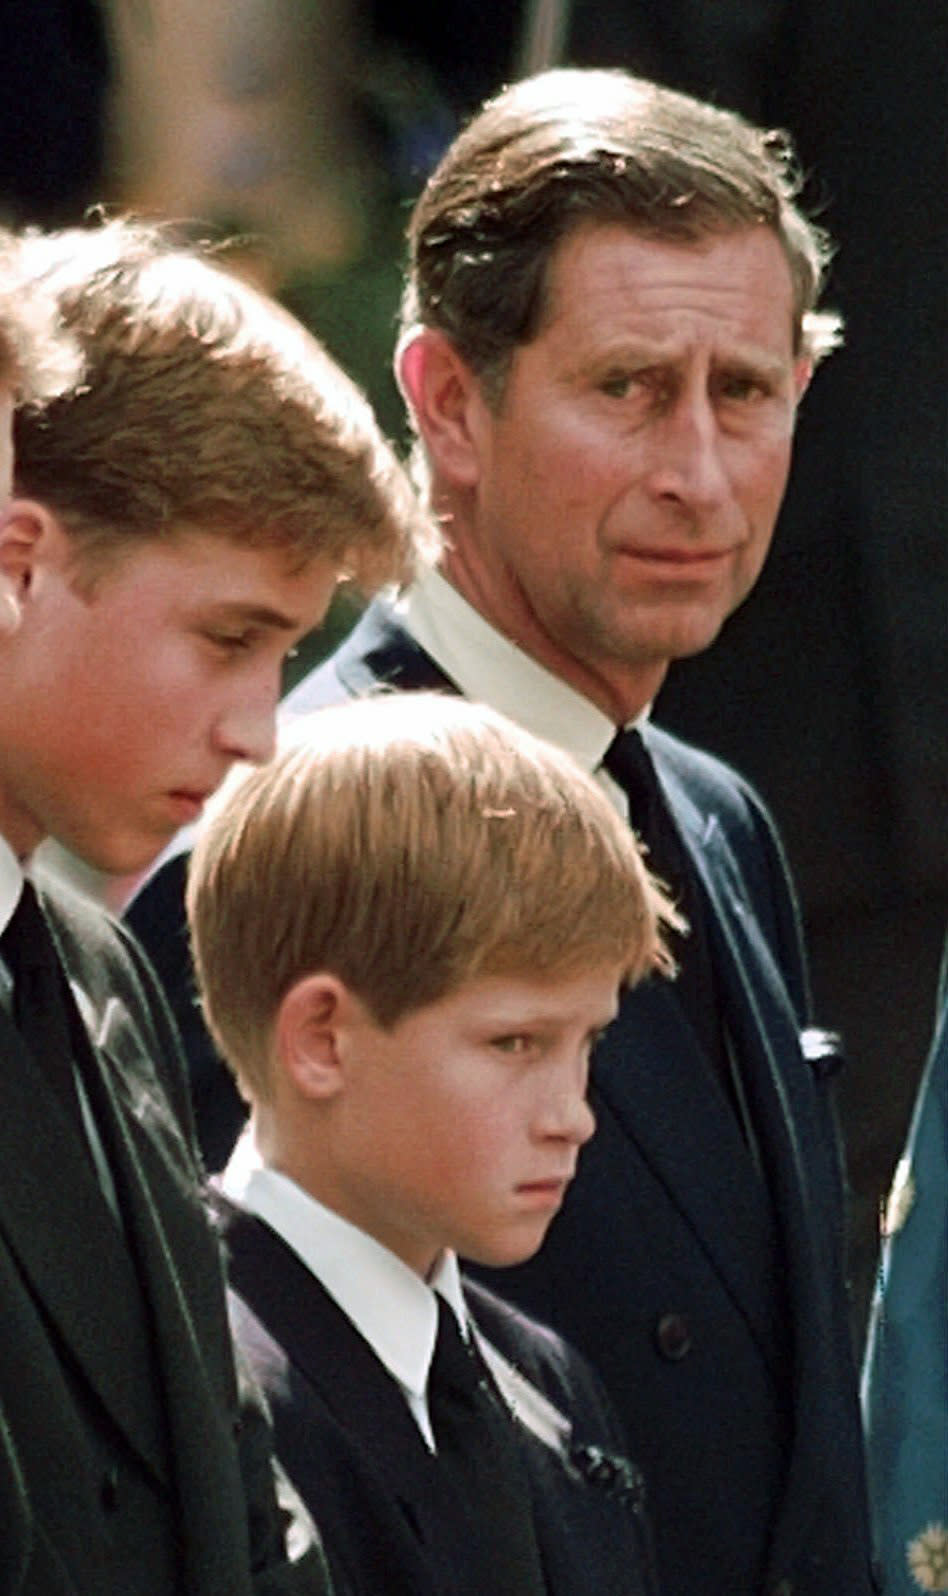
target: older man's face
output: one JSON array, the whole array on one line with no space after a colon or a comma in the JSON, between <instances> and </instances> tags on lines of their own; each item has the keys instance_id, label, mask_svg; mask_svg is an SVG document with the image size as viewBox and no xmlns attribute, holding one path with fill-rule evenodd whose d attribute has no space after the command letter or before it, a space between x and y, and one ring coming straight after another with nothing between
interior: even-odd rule
<instances>
[{"instance_id":1,"label":"older man's face","mask_svg":"<svg viewBox=\"0 0 948 1596\"><path fill-rule=\"evenodd\" d=\"M538 336L515 352L500 409L475 404L472 433L477 460L468 525L455 529L459 555L479 604L508 635L617 715L658 686L670 661L706 648L756 581L768 551L788 472L796 405L809 371L794 355L791 279L778 238L764 226L717 234L695 246L656 241L618 225L584 225L565 239L553 261L547 315Z\"/></svg>"}]
</instances>

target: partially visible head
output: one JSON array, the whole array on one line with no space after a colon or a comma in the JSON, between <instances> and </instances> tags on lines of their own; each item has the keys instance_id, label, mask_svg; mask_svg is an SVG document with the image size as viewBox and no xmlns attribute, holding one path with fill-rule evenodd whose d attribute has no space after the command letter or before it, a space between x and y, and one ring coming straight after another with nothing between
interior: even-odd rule
<instances>
[{"instance_id":1,"label":"partially visible head","mask_svg":"<svg viewBox=\"0 0 948 1596\"><path fill-rule=\"evenodd\" d=\"M285 655L323 618L338 580L351 575L367 589L405 574L430 539L416 497L364 398L311 335L275 304L199 251L177 247L165 232L122 220L50 234L28 233L18 244L18 278L26 291L50 296L86 362L82 380L44 403L20 407L15 417L15 498L0 519L0 580L16 611L16 625L0 637L4 690L0 704L0 828L21 854L50 834L97 868L126 874L145 868L182 822L192 819L234 761L270 756Z\"/></svg>"},{"instance_id":2,"label":"partially visible head","mask_svg":"<svg viewBox=\"0 0 948 1596\"><path fill-rule=\"evenodd\" d=\"M45 285L35 282L24 252L21 236L0 227L0 386L14 395L18 404L44 403L76 384L82 373L82 358L77 339L63 324L56 297Z\"/></svg>"},{"instance_id":3,"label":"partially visible head","mask_svg":"<svg viewBox=\"0 0 948 1596\"><path fill-rule=\"evenodd\" d=\"M269 1095L274 1023L286 992L311 971L328 970L354 992L382 1028L482 977L506 975L551 980L605 966L629 984L669 963L661 928L669 906L645 868L633 836L600 789L568 757L484 707L448 695L383 694L316 712L288 725L286 746L266 768L236 773L205 819L192 856L187 900L195 955L209 1025L246 1094L263 1100Z\"/></svg>"},{"instance_id":4,"label":"partially visible head","mask_svg":"<svg viewBox=\"0 0 948 1596\"><path fill-rule=\"evenodd\" d=\"M410 261L402 311L402 335L418 324L445 332L495 402L500 398L513 349L532 340L544 320L549 262L563 238L584 224L621 224L648 238L679 244L698 244L712 236L764 225L774 233L786 257L793 284L793 350L816 361L836 346L839 318L816 311L830 250L828 240L797 205L798 179L789 137L757 128L737 114L617 70L557 69L514 83L484 105L446 151L416 203L409 226Z\"/></svg>"},{"instance_id":5,"label":"partially visible head","mask_svg":"<svg viewBox=\"0 0 948 1596\"><path fill-rule=\"evenodd\" d=\"M38 285L24 283L22 250L18 236L0 227L0 506L5 504L12 490L12 426L14 405L45 402L80 380L81 356L75 338L62 326L55 297ZM6 590L0 585L0 604Z\"/></svg>"}]
</instances>

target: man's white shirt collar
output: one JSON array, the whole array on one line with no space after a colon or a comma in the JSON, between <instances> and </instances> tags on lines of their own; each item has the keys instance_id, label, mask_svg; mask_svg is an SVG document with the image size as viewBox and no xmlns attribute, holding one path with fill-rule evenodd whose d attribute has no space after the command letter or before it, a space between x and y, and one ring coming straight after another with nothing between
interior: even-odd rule
<instances>
[{"instance_id":1,"label":"man's white shirt collar","mask_svg":"<svg viewBox=\"0 0 948 1596\"><path fill-rule=\"evenodd\" d=\"M627 817L627 800L610 777L599 767L617 728L591 701L561 680L492 626L441 574L431 569L424 572L397 603L398 617L410 634L470 700L485 703L531 732L567 751L586 772L596 776L623 817Z\"/></svg>"}]
</instances>

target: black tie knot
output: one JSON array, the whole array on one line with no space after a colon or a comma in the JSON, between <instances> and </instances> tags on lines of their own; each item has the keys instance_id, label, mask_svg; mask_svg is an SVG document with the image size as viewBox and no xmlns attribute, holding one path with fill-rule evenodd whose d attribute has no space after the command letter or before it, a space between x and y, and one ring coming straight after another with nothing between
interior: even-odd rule
<instances>
[{"instance_id":1,"label":"black tie knot","mask_svg":"<svg viewBox=\"0 0 948 1596\"><path fill-rule=\"evenodd\" d=\"M438 1331L429 1374L429 1387L432 1403L436 1406L446 1396L473 1402L485 1394L487 1383L472 1347L462 1334L456 1315L440 1293L436 1293L438 1312Z\"/></svg>"},{"instance_id":2,"label":"black tie knot","mask_svg":"<svg viewBox=\"0 0 948 1596\"><path fill-rule=\"evenodd\" d=\"M638 729L630 726L617 732L601 761L602 766L625 792L628 802L629 819L646 851L649 867L670 890L686 913L689 869L678 834L664 798L652 758Z\"/></svg>"},{"instance_id":3,"label":"black tie knot","mask_svg":"<svg viewBox=\"0 0 948 1596\"><path fill-rule=\"evenodd\" d=\"M41 981L50 980L58 985L60 974L59 960L50 932L32 884L25 879L17 906L0 939L0 949L14 982L14 1012L19 1024L22 1017L21 1011L29 1006L34 990Z\"/></svg>"},{"instance_id":4,"label":"black tie knot","mask_svg":"<svg viewBox=\"0 0 948 1596\"><path fill-rule=\"evenodd\" d=\"M16 910L0 938L0 950L13 980L13 1019L37 1066L58 1092L75 1126L82 1125L74 1074L73 1025L81 1026L67 983L52 934L31 882L25 880Z\"/></svg>"},{"instance_id":5,"label":"black tie knot","mask_svg":"<svg viewBox=\"0 0 948 1596\"><path fill-rule=\"evenodd\" d=\"M659 793L657 778L652 760L637 727L620 728L612 739L601 761L603 767L626 793L630 800L630 810L633 806L633 796L639 801L634 807L643 807L654 803Z\"/></svg>"}]
</instances>

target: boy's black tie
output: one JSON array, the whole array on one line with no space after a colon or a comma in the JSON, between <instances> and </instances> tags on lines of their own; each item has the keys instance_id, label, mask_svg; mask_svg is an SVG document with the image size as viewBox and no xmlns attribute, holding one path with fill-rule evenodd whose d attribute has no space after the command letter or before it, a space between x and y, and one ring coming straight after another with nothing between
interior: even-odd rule
<instances>
[{"instance_id":1,"label":"boy's black tie","mask_svg":"<svg viewBox=\"0 0 948 1596\"><path fill-rule=\"evenodd\" d=\"M66 978L47 923L32 884L26 880L17 907L0 939L0 949L13 981L13 1018L38 1067L57 1091L71 1119L85 1141L74 1069L70 1014L71 998L66 985Z\"/></svg>"},{"instance_id":2,"label":"boy's black tie","mask_svg":"<svg viewBox=\"0 0 948 1596\"><path fill-rule=\"evenodd\" d=\"M477 1351L462 1337L455 1314L438 1293L439 1330L428 1380L428 1405L436 1445L438 1471L448 1483L467 1521L462 1555L469 1589L481 1596L542 1596L547 1591L534 1532L530 1487L515 1430L515 1422L499 1396Z\"/></svg>"}]
</instances>

